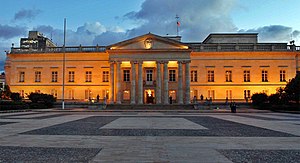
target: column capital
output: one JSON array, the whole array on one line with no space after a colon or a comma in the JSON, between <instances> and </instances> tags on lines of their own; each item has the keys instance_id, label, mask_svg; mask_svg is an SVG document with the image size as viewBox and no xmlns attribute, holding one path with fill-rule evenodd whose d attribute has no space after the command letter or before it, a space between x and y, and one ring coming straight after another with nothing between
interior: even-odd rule
<instances>
[{"instance_id":1,"label":"column capital","mask_svg":"<svg viewBox=\"0 0 300 163\"><path fill-rule=\"evenodd\" d=\"M117 62L113 60L112 60L107 61L110 63L108 64L113 64Z\"/></svg>"},{"instance_id":2,"label":"column capital","mask_svg":"<svg viewBox=\"0 0 300 163\"><path fill-rule=\"evenodd\" d=\"M184 61L181 62L185 64L191 63L191 60L186 60Z\"/></svg>"},{"instance_id":3,"label":"column capital","mask_svg":"<svg viewBox=\"0 0 300 163\"><path fill-rule=\"evenodd\" d=\"M159 63L164 64L168 64L170 62L168 61L162 61Z\"/></svg>"},{"instance_id":4,"label":"column capital","mask_svg":"<svg viewBox=\"0 0 300 163\"><path fill-rule=\"evenodd\" d=\"M133 64L137 64L139 62L135 60L131 60L130 63Z\"/></svg>"},{"instance_id":5,"label":"column capital","mask_svg":"<svg viewBox=\"0 0 300 163\"><path fill-rule=\"evenodd\" d=\"M177 61L178 65L180 62L181 64L186 63L184 61L180 60Z\"/></svg>"},{"instance_id":6,"label":"column capital","mask_svg":"<svg viewBox=\"0 0 300 163\"><path fill-rule=\"evenodd\" d=\"M137 64L143 64L143 62L144 61L140 60L135 62L139 63Z\"/></svg>"},{"instance_id":7,"label":"column capital","mask_svg":"<svg viewBox=\"0 0 300 163\"><path fill-rule=\"evenodd\" d=\"M116 61L114 61L115 63L120 64L123 62L119 60Z\"/></svg>"}]
</instances>

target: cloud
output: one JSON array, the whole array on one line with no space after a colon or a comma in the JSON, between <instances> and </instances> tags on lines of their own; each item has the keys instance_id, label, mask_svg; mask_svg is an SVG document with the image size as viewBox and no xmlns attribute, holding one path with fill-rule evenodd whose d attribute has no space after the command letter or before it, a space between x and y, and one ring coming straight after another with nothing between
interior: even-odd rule
<instances>
[{"instance_id":1,"label":"cloud","mask_svg":"<svg viewBox=\"0 0 300 163\"><path fill-rule=\"evenodd\" d=\"M20 26L16 26L2 25L0 23L0 38L8 39L19 36L26 34L27 28L25 27Z\"/></svg>"},{"instance_id":2,"label":"cloud","mask_svg":"<svg viewBox=\"0 0 300 163\"><path fill-rule=\"evenodd\" d=\"M23 9L19 11L14 15L14 20L22 20L26 19L29 20L33 20L36 16L42 12L41 10L35 9L31 9L25 10L27 9Z\"/></svg>"},{"instance_id":3,"label":"cloud","mask_svg":"<svg viewBox=\"0 0 300 163\"><path fill-rule=\"evenodd\" d=\"M127 39L128 37L125 32L118 32L108 31L100 35L96 36L93 42L94 46L95 44L102 45L108 45L119 42L120 41Z\"/></svg>"},{"instance_id":4,"label":"cloud","mask_svg":"<svg viewBox=\"0 0 300 163\"><path fill-rule=\"evenodd\" d=\"M291 41L291 38L295 39L299 39L300 33L300 31L296 30L294 30L290 27L285 26L281 25L271 25L269 26L265 26L254 29L243 30L243 29L238 31L241 32L247 32L258 33L259 39L262 42L286 42Z\"/></svg>"},{"instance_id":5,"label":"cloud","mask_svg":"<svg viewBox=\"0 0 300 163\"><path fill-rule=\"evenodd\" d=\"M77 46L81 44L82 45L91 45L93 44L93 40L99 35L107 31L106 27L99 22L95 22L93 23L85 23L84 25L80 26L75 30L77 31L71 30L67 30L66 37L66 45L69 46ZM38 26L32 29L42 32L46 37L47 37L53 40L59 46L63 45L63 35L64 31L61 29L54 29L52 26L48 25L41 25L43 26Z\"/></svg>"},{"instance_id":6,"label":"cloud","mask_svg":"<svg viewBox=\"0 0 300 163\"><path fill-rule=\"evenodd\" d=\"M209 0L211 1L203 0L163 0L165 1L157 0L146 0L142 5L140 11L136 12L129 12L123 16L128 18L128 19L145 22L140 26L129 31L129 37L131 37L151 32L162 35L168 34L172 35L176 35L176 22L175 17L177 13L180 18L181 25L179 28L180 35L182 35L184 40L193 41L199 41L204 39L209 33L214 32L232 32L238 30L234 24L231 19L230 14L233 8L236 4L236 0Z\"/></svg>"}]
</instances>

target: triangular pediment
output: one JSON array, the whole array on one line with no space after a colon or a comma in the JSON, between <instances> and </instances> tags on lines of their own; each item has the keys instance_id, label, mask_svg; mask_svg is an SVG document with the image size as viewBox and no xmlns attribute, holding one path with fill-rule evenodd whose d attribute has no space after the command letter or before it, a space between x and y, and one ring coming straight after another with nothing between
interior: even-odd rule
<instances>
[{"instance_id":1,"label":"triangular pediment","mask_svg":"<svg viewBox=\"0 0 300 163\"><path fill-rule=\"evenodd\" d=\"M140 36L127 40L108 46L109 49L112 50L177 50L186 50L190 48L187 45L173 39L156 35L151 33L149 33L141 36Z\"/></svg>"}]
</instances>

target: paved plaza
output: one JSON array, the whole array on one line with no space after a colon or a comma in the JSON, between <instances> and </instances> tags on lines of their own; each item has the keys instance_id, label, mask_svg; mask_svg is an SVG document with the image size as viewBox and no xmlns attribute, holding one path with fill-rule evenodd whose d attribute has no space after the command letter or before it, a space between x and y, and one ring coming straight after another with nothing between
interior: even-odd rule
<instances>
[{"instance_id":1,"label":"paved plaza","mask_svg":"<svg viewBox=\"0 0 300 163\"><path fill-rule=\"evenodd\" d=\"M117 112L91 112L82 111L78 112L66 111L29 111L31 112L0 113L0 163L13 162L157 162L209 162L214 163L219 162L223 163L236 162L267 162L272 163L299 162L300 158L300 114L276 113L272 112L258 113L228 113L172 112L168 111L158 112L145 111Z\"/></svg>"}]
</instances>

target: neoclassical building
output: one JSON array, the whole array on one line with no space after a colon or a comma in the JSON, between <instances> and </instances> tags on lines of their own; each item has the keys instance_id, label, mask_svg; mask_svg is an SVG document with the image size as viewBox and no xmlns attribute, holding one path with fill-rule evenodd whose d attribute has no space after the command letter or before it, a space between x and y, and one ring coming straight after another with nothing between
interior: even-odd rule
<instances>
[{"instance_id":1,"label":"neoclassical building","mask_svg":"<svg viewBox=\"0 0 300 163\"><path fill-rule=\"evenodd\" d=\"M37 49L29 46L17 48L12 47L11 52L7 53L5 68L7 83L13 92L19 92L24 97L32 92L38 92L52 94L61 100L62 96L63 78L64 80L64 100L89 100L98 98L102 99L106 98L110 103L143 104L151 103L156 104L169 104L171 98L173 103L188 104L195 98L199 100L208 98L214 100L248 100L253 93L264 92L268 94L275 93L277 88L285 86L287 81L292 78L300 71L298 55L300 48L286 43L258 43L257 33L241 33L211 34L202 42L191 42L187 43L181 42L181 36L160 36L150 33L108 46L90 46L62 47L48 46Z\"/></svg>"}]
</instances>

